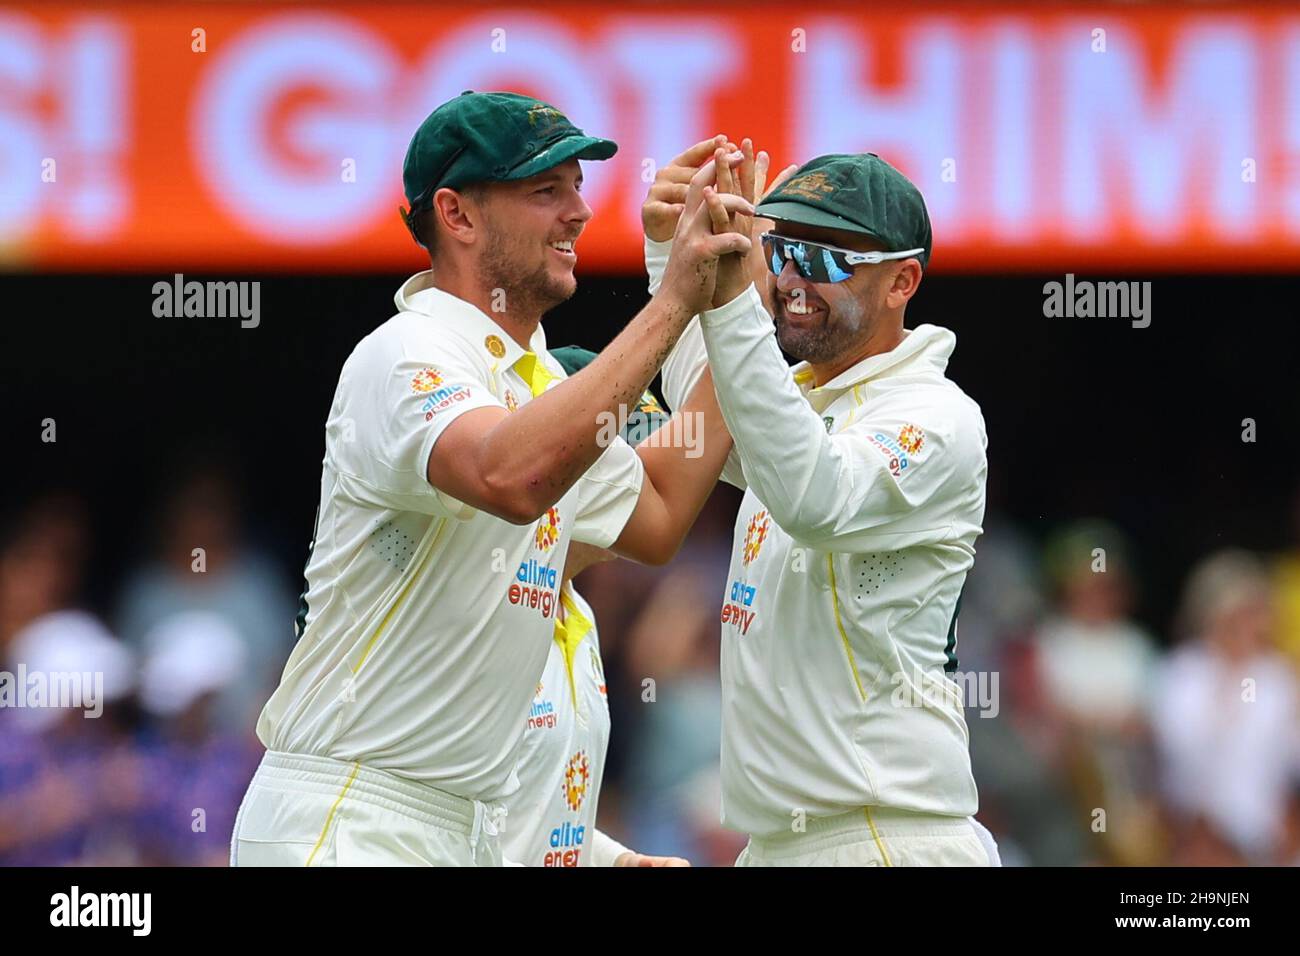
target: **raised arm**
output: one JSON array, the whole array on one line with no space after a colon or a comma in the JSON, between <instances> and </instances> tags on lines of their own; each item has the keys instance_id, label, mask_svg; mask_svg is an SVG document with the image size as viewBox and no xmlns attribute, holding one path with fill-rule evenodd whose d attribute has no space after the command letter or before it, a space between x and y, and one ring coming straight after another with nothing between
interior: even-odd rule
<instances>
[{"instance_id":1,"label":"raised arm","mask_svg":"<svg viewBox=\"0 0 1300 956\"><path fill-rule=\"evenodd\" d=\"M700 169L690 184L692 213L681 217L674 238L674 248L660 292L587 368L509 414L500 408L484 407L463 414L445 429L430 453L427 472L428 483L459 500L519 525L535 520L582 476L603 452L601 422L639 400L691 316L712 299L718 256L749 251L748 237L730 231L715 235L710 217L753 208L740 196L715 194L705 203L704 196L716 173L711 162Z\"/></svg>"},{"instance_id":2,"label":"raised arm","mask_svg":"<svg viewBox=\"0 0 1300 956\"><path fill-rule=\"evenodd\" d=\"M721 145L722 136L695 144L658 171L642 209L642 217L645 234L645 259L650 291L653 295L660 287L672 249L672 238L681 209L679 205L697 168ZM672 410L681 406L696 387L707 366L707 356L698 315L689 321L661 369L664 399ZM742 159L737 168L740 194L751 201L783 182L797 167L791 166L781 172L771 186L766 186L770 157L763 151L755 152L751 139L743 139L740 148ZM751 223L751 253L746 258L747 271L756 277L760 290L767 287L761 276L767 271L760 258L757 235L772 224L770 220L754 218ZM720 480L739 488L746 488L741 460L733 449L721 471Z\"/></svg>"}]
</instances>

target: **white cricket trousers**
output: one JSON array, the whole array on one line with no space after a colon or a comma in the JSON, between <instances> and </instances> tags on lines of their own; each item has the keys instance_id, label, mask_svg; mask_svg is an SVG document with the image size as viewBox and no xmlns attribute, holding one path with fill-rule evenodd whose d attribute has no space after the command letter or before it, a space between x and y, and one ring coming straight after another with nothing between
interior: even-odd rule
<instances>
[{"instance_id":1,"label":"white cricket trousers","mask_svg":"<svg viewBox=\"0 0 1300 956\"><path fill-rule=\"evenodd\" d=\"M267 751L239 808L232 839L231 866L501 866L503 861L497 835L505 810L451 794L387 772L329 758Z\"/></svg>"},{"instance_id":2,"label":"white cricket trousers","mask_svg":"<svg viewBox=\"0 0 1300 956\"><path fill-rule=\"evenodd\" d=\"M876 866L999 866L1000 862L992 836L972 818L944 816L878 807L872 807L824 818L808 819L803 832L793 832L764 837L752 837L738 858L735 866L806 866L829 867Z\"/></svg>"}]
</instances>

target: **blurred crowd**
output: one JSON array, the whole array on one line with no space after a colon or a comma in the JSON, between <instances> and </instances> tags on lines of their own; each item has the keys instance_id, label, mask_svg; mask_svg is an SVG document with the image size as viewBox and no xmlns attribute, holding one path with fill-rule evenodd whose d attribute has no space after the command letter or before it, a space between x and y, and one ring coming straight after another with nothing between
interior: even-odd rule
<instances>
[{"instance_id":1,"label":"blurred crowd","mask_svg":"<svg viewBox=\"0 0 1300 956\"><path fill-rule=\"evenodd\" d=\"M983 822L994 832L1007 865L1300 865L1300 507L1293 550L1265 555L1230 548L1198 557L1186 575L1176 615L1149 630L1134 618L1143 578L1135 543L1106 521L1087 519L1037 535L991 511L963 599L957 647ZM237 807L262 752L252 727L294 643L295 574L252 545L233 481L200 469L177 477L138 567L110 569L113 597L92 610L86 601L93 521L77 495L51 494L13 505L0 528L0 865L224 865ZM718 826L720 702L717 610L726 575L737 495L720 488L675 563L661 570L619 561L590 568L576 583L596 611L610 692L613 734L600 811L601 827L642 852L683 855L703 865L730 865L744 840ZM15 679L22 673L94 673L95 708L40 706ZM1186 561L1147 542L1143 561Z\"/></svg>"}]
</instances>

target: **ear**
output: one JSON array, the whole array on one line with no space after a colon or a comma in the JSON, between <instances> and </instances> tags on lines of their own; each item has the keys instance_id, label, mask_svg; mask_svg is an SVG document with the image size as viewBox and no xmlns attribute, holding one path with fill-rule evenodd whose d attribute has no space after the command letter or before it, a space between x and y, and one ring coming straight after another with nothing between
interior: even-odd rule
<instances>
[{"instance_id":1,"label":"ear","mask_svg":"<svg viewBox=\"0 0 1300 956\"><path fill-rule=\"evenodd\" d=\"M896 309L903 307L917 291L922 278L922 269L918 259L910 258L902 261L894 275L890 289L887 296L886 304L889 309Z\"/></svg>"},{"instance_id":2,"label":"ear","mask_svg":"<svg viewBox=\"0 0 1300 956\"><path fill-rule=\"evenodd\" d=\"M481 208L472 197L465 193L460 193L450 188L445 187L436 191L433 198L433 205L442 230L453 239L469 245L474 242L478 232L482 228L483 216Z\"/></svg>"}]
</instances>

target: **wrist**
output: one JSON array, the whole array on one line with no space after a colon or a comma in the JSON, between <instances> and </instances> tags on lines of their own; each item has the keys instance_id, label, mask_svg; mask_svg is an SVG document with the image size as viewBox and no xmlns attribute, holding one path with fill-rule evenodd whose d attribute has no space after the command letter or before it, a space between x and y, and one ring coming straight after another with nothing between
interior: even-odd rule
<instances>
[{"instance_id":1,"label":"wrist","mask_svg":"<svg viewBox=\"0 0 1300 956\"><path fill-rule=\"evenodd\" d=\"M655 300L660 302L664 318L671 328L680 332L695 314L710 306L708 302L699 303L679 289L677 283L671 282L668 276L653 297Z\"/></svg>"},{"instance_id":2,"label":"wrist","mask_svg":"<svg viewBox=\"0 0 1300 956\"><path fill-rule=\"evenodd\" d=\"M719 282L714 299L707 311L701 313L701 321L716 324L732 320L753 307L755 297L762 304L754 283L746 276L724 288L723 283Z\"/></svg>"}]
</instances>

